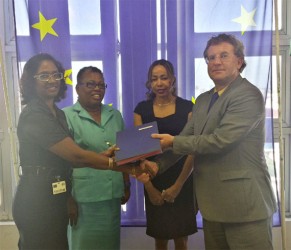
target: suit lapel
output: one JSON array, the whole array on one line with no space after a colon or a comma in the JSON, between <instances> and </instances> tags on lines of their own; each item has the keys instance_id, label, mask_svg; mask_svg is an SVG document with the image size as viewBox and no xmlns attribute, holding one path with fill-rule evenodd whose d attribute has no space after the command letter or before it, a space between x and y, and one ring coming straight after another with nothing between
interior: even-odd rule
<instances>
[{"instance_id":1,"label":"suit lapel","mask_svg":"<svg viewBox=\"0 0 291 250\"><path fill-rule=\"evenodd\" d=\"M234 91L236 91L237 87L241 84L244 79L239 75L235 80L235 81L230 84L222 95L218 98L216 102L212 108L209 112L207 112L212 96L214 92L214 88L205 93L201 98L199 102L199 106L197 109L197 113L196 117L199 117L199 121L197 118L196 121L196 125L194 130L196 135L200 135L203 133L204 129L207 124L209 118L213 112L217 112L217 108L218 110L220 108L222 104L224 99Z\"/></svg>"},{"instance_id":2,"label":"suit lapel","mask_svg":"<svg viewBox=\"0 0 291 250\"><path fill-rule=\"evenodd\" d=\"M196 135L198 135L202 134L205 126L207 122L209 115L209 113L207 112L210 101L213 93L214 89L211 90L205 93L205 94L201 99L201 103L200 101L199 106L200 106L197 111L198 113L196 117L198 117L200 118L195 120L197 121L195 122L197 126L195 126L194 130Z\"/></svg>"}]
</instances>

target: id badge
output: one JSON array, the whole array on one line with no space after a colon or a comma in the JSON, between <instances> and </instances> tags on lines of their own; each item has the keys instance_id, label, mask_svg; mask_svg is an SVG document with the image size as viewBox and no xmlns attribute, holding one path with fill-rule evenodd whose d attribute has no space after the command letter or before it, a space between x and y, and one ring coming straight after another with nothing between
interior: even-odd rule
<instances>
[{"instance_id":1,"label":"id badge","mask_svg":"<svg viewBox=\"0 0 291 250\"><path fill-rule=\"evenodd\" d=\"M52 183L52 187L53 193L54 195L66 192L66 182L64 181L60 181Z\"/></svg>"}]
</instances>

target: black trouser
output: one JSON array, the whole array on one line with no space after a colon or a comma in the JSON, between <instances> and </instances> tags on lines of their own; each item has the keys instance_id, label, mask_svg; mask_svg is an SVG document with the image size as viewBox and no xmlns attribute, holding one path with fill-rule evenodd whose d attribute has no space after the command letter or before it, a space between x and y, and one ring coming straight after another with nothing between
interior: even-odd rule
<instances>
[{"instance_id":1,"label":"black trouser","mask_svg":"<svg viewBox=\"0 0 291 250\"><path fill-rule=\"evenodd\" d=\"M56 181L55 176L50 173L26 173L20 179L15 196L13 204L13 216L20 235L18 246L20 250L29 249L45 249L49 250L56 249L68 249L67 234L68 217L67 212L67 193L52 195L52 183ZM65 177L61 179L68 178L69 177Z\"/></svg>"}]
</instances>

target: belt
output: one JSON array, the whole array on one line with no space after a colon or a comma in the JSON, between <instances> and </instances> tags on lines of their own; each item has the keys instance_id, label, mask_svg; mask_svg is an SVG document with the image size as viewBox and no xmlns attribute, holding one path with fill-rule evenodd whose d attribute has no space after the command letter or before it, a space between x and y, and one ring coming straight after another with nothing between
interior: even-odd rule
<instances>
[{"instance_id":1,"label":"belt","mask_svg":"<svg viewBox=\"0 0 291 250\"><path fill-rule=\"evenodd\" d=\"M27 175L38 176L54 176L58 177L59 176L69 176L69 170L57 168L48 167L40 166L21 166L19 171L19 175L23 176Z\"/></svg>"}]
</instances>

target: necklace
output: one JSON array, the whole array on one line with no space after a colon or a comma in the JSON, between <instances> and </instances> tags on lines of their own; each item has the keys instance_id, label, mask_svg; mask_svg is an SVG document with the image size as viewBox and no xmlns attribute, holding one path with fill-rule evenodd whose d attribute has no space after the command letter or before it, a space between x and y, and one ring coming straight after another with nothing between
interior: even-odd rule
<instances>
[{"instance_id":1,"label":"necklace","mask_svg":"<svg viewBox=\"0 0 291 250\"><path fill-rule=\"evenodd\" d=\"M159 103L155 102L156 105L160 107L167 106L173 103L175 99L173 99L169 102L167 103Z\"/></svg>"}]
</instances>

